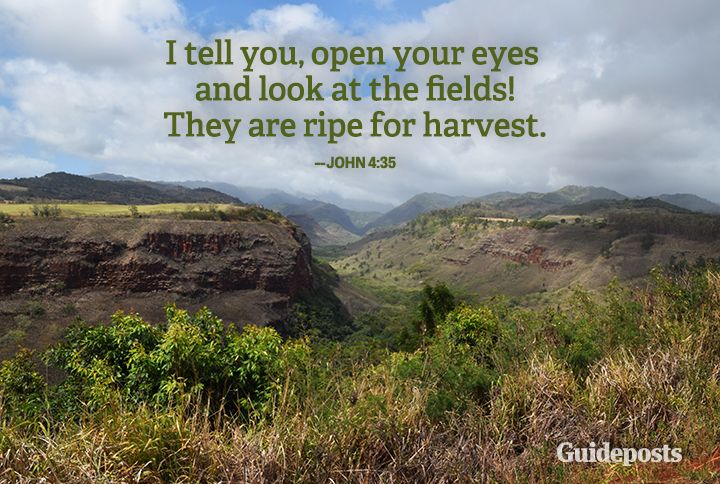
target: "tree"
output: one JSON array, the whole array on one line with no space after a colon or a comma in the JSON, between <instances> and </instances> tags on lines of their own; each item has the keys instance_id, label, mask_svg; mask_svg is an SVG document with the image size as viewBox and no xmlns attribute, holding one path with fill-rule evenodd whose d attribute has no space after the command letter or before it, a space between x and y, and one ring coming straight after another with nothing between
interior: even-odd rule
<instances>
[{"instance_id":1,"label":"tree","mask_svg":"<svg viewBox=\"0 0 720 484\"><path fill-rule=\"evenodd\" d=\"M434 286L424 285L422 293L422 299L419 305L420 321L421 329L429 335L433 335L437 327L438 323L444 321L445 317L456 307L456 301L454 296L446 284L440 283Z\"/></svg>"}]
</instances>

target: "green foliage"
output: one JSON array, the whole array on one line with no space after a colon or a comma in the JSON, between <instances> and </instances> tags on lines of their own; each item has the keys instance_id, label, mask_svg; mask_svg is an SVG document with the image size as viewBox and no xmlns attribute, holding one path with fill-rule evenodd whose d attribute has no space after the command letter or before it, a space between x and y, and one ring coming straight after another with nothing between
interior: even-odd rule
<instances>
[{"instance_id":1,"label":"green foliage","mask_svg":"<svg viewBox=\"0 0 720 484\"><path fill-rule=\"evenodd\" d=\"M559 338L556 350L560 358L565 361L576 374L582 375L586 374L592 364L602 356L602 344L601 340L603 336L601 328L591 319L584 317L570 319L563 315L557 313L553 318L555 325L555 329Z\"/></svg>"},{"instance_id":2,"label":"green foliage","mask_svg":"<svg viewBox=\"0 0 720 484\"><path fill-rule=\"evenodd\" d=\"M554 227L558 225L558 222L545 220L531 220L527 222L527 227L538 230L546 230Z\"/></svg>"},{"instance_id":3,"label":"green foliage","mask_svg":"<svg viewBox=\"0 0 720 484\"><path fill-rule=\"evenodd\" d=\"M0 367L0 401L7 416L23 419L30 419L39 413L44 407L44 399L46 387L43 377L35 371L32 359L34 354L26 349L22 349L11 359L4 361Z\"/></svg>"},{"instance_id":4,"label":"green foliage","mask_svg":"<svg viewBox=\"0 0 720 484\"><path fill-rule=\"evenodd\" d=\"M166 322L160 326L154 327L137 316L117 312L107 326L75 326L68 331L65 341L48 352L47 359L68 373L67 387L79 389L78 400L97 408L110 403L113 398L120 397L124 401L165 405L175 403L184 395L193 395L217 409L224 406L226 411L247 414L254 408L258 409L268 403L277 386L279 359L283 346L281 338L273 329L247 326L239 333L231 326L226 328L222 321L203 308L193 316L170 305L166 311Z\"/></svg>"},{"instance_id":5,"label":"green foliage","mask_svg":"<svg viewBox=\"0 0 720 484\"><path fill-rule=\"evenodd\" d=\"M137 206L133 204L128 207L128 209L132 218L135 219L141 218L142 215L141 215Z\"/></svg>"},{"instance_id":6,"label":"green foliage","mask_svg":"<svg viewBox=\"0 0 720 484\"><path fill-rule=\"evenodd\" d=\"M345 307L335 294L333 288L337 286L339 279L337 274L329 264L313 259L312 268L314 279L313 290L301 295L291 308L290 313L286 319L273 325L282 336L295 338L307 335L335 340L341 340L349 336L353 331L353 322Z\"/></svg>"},{"instance_id":7,"label":"green foliage","mask_svg":"<svg viewBox=\"0 0 720 484\"><path fill-rule=\"evenodd\" d=\"M423 351L418 351L412 354L396 353L391 355L389 361L394 377L417 388L422 388L427 392L424 404L424 414L432 421L440 421L448 419L452 414L465 412L472 405L484 402L489 398L491 387L496 378L496 373L474 359L473 354L467 347L460 347L450 344L445 340L437 339Z\"/></svg>"},{"instance_id":8,"label":"green foliage","mask_svg":"<svg viewBox=\"0 0 720 484\"><path fill-rule=\"evenodd\" d=\"M365 331L341 343L324 338L283 341L273 329L249 327L237 332L204 309L194 315L170 306L164 323L154 327L135 315L116 314L108 326L73 328L49 356L69 377L62 385L47 388L25 351L0 369L1 407L4 427L0 427L0 449L4 465L17 475L38 478L51 475L61 481L235 481L312 482L385 476L398 482L455 481L547 481L596 482L628 476L637 478L653 466L625 468L601 466L563 466L554 455L557 442L609 442L618 447L656 447L659 441L683 448L683 459L693 463L693 474L711 483L717 476L696 467L720 442L720 319L720 273L717 261L703 259L691 264L682 261L654 272L650 288L629 290L614 280L601 294L574 289L570 298L542 308L520 308L499 297L477 306L456 306L446 290L417 295L436 308L437 331L408 352L387 349L388 312L369 315L357 324Z\"/></svg>"},{"instance_id":9,"label":"green foliage","mask_svg":"<svg viewBox=\"0 0 720 484\"><path fill-rule=\"evenodd\" d=\"M177 215L180 219L191 220L233 221L266 221L284 223L288 223L286 219L281 215L277 213L258 206L232 206L224 209L220 209L213 203L208 205L203 205L187 206L185 210L178 213Z\"/></svg>"},{"instance_id":10,"label":"green foliage","mask_svg":"<svg viewBox=\"0 0 720 484\"><path fill-rule=\"evenodd\" d=\"M33 205L31 209L33 216L37 217L48 218L58 218L61 214L61 210L57 204L53 205L49 205Z\"/></svg>"},{"instance_id":11,"label":"green foliage","mask_svg":"<svg viewBox=\"0 0 720 484\"><path fill-rule=\"evenodd\" d=\"M444 320L447 315L456 305L455 297L444 283L440 283L433 286L427 284L423 286L422 294L422 298L418 307L420 315L420 325L423 331L429 335L433 335L439 322Z\"/></svg>"},{"instance_id":12,"label":"green foliage","mask_svg":"<svg viewBox=\"0 0 720 484\"><path fill-rule=\"evenodd\" d=\"M491 353L494 349L499 337L499 319L492 309L488 307L473 307L462 305L448 314L441 327L443 335L452 345L466 347L477 361L489 362Z\"/></svg>"}]
</instances>

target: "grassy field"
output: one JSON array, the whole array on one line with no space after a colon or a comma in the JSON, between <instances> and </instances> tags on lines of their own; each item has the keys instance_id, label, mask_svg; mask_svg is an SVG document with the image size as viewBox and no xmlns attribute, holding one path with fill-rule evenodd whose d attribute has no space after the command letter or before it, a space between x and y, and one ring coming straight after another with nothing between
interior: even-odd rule
<instances>
[{"instance_id":1,"label":"grassy field","mask_svg":"<svg viewBox=\"0 0 720 484\"><path fill-rule=\"evenodd\" d=\"M105 216L114 217L131 215L130 209L130 205L99 203L50 203L51 206L57 206L61 211L61 216ZM187 211L191 208L200 207L210 207L210 204L169 203L165 204L137 205L138 213L144 215L154 215ZM19 204L6 204L0 205L0 212L16 217L33 216L32 210L33 206L42 206L47 204L17 203ZM232 206L228 204L213 205L218 209L223 210Z\"/></svg>"}]
</instances>

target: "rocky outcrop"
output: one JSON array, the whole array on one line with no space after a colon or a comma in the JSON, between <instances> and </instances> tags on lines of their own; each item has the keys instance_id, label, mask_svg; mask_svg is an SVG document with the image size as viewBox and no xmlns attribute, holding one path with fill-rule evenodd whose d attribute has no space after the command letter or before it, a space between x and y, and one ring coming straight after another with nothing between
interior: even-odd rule
<instances>
[{"instance_id":1,"label":"rocky outcrop","mask_svg":"<svg viewBox=\"0 0 720 484\"><path fill-rule=\"evenodd\" d=\"M510 260L517 263L525 265L536 265L544 270L553 272L560 270L572 264L572 261L567 259L553 259L545 257L546 248L531 244L525 244L520 248L504 247L492 241L487 241L476 248L476 253L482 253Z\"/></svg>"},{"instance_id":2,"label":"rocky outcrop","mask_svg":"<svg viewBox=\"0 0 720 484\"><path fill-rule=\"evenodd\" d=\"M557 272L571 265L573 260L565 258L552 258L547 255L548 249L527 239L528 229L526 229L521 231L515 230L509 230L498 235L486 238L473 247L465 257L443 257L444 261L454 265L463 266L468 265L474 257L481 254L508 260L524 265L533 265L549 272ZM454 236L442 242L449 244L454 241Z\"/></svg>"},{"instance_id":3,"label":"rocky outcrop","mask_svg":"<svg viewBox=\"0 0 720 484\"><path fill-rule=\"evenodd\" d=\"M72 289L100 288L133 293L161 291L189 295L241 290L261 290L287 296L291 301L312 287L310 244L304 234L292 226L279 223L190 221L139 219L85 219L25 220L0 233L0 296L44 287Z\"/></svg>"}]
</instances>

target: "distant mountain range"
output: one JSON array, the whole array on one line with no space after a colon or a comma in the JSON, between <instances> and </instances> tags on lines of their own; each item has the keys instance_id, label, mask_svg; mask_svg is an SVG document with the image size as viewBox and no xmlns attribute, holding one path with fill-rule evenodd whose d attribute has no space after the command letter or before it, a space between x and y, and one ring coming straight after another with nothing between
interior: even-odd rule
<instances>
[{"instance_id":1,"label":"distant mountain range","mask_svg":"<svg viewBox=\"0 0 720 484\"><path fill-rule=\"evenodd\" d=\"M693 211L714 214L720 213L720 205L707 200L698 196L691 194L664 194L657 197L659 200Z\"/></svg>"},{"instance_id":2,"label":"distant mountain range","mask_svg":"<svg viewBox=\"0 0 720 484\"><path fill-rule=\"evenodd\" d=\"M403 225L424 213L458 206L468 203L485 206L494 213L512 217L541 217L551 214L580 215L610 209L660 209L677 212L690 211L714 214L720 213L720 205L692 194L666 194L644 199L632 198L604 187L570 185L552 192L497 192L477 197L455 196L438 193L421 193L394 207L371 201L350 200L330 193L323 199L290 193L277 189L237 186L229 183L197 181L167 182L154 182L108 173L101 173L87 177L58 172L39 177L0 180L0 200L20 201L25 200L101 201L126 204L181 203L249 203L258 204L281 213L299 225L316 245L342 245L356 241L370 233Z\"/></svg>"},{"instance_id":3,"label":"distant mountain range","mask_svg":"<svg viewBox=\"0 0 720 484\"><path fill-rule=\"evenodd\" d=\"M490 204L496 209L505 211L514 216L527 217L538 217L551 212L560 210L566 207L596 200L624 200L629 198L615 191L602 187L596 187L590 186L586 187L570 185L549 193L528 192L521 194L516 194L505 192L487 195L476 200Z\"/></svg>"}]
</instances>

